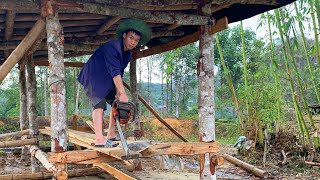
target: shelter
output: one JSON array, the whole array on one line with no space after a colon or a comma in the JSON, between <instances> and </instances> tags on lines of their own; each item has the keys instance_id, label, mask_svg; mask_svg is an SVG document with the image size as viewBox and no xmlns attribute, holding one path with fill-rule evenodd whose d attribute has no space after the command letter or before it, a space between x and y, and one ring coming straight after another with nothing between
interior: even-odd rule
<instances>
[{"instance_id":1,"label":"shelter","mask_svg":"<svg viewBox=\"0 0 320 180\"><path fill-rule=\"evenodd\" d=\"M51 128L50 132L52 152L65 153L68 141L66 119L65 84L64 66L82 67L82 63L72 63L64 62L64 58L92 54L98 46L114 38L117 25L126 18L136 18L144 20L151 27L153 32L151 41L146 45L148 49L134 50L134 59L138 59L144 57L157 54L183 46L199 40L200 56L198 60L197 74L199 81L199 126L200 141L211 143L215 140L214 124L213 43L214 38L213 34L227 28L228 23L239 21L269 10L280 7L292 2L293 0L194 0L163 0L159 1L143 0L132 1L128 0L64 0L1 0L0 7L0 65L0 81L2 81L14 66L19 62L20 70L21 110L21 119L29 118L29 127L25 126L22 119L21 130L30 129L30 134L35 138L39 132L35 120L36 116L35 105L35 86L34 65L49 65L50 75L49 79L51 96ZM200 153L200 179L215 179L216 155L214 149L207 148L207 151ZM65 165L66 161L55 161L55 165L49 166L49 170L57 172L56 179L66 179ZM135 90L136 81L134 67L132 70L131 83L132 92L137 102L138 96ZM130 66L135 67L135 60ZM27 84L25 76L27 71ZM28 105L28 116L26 109ZM36 156L31 157L41 159Z\"/></svg>"}]
</instances>

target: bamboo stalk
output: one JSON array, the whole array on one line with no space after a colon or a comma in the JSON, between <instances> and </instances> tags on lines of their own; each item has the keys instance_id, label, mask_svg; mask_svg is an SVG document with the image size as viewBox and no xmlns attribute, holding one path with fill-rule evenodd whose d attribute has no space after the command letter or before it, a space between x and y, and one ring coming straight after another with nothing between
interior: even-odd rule
<instances>
[{"instance_id":1,"label":"bamboo stalk","mask_svg":"<svg viewBox=\"0 0 320 180\"><path fill-rule=\"evenodd\" d=\"M13 138L20 137L24 135L28 135L30 131L29 129L25 129L25 130L14 132L2 134L0 134L0 139L5 138L9 138L7 137Z\"/></svg>"},{"instance_id":2,"label":"bamboo stalk","mask_svg":"<svg viewBox=\"0 0 320 180\"><path fill-rule=\"evenodd\" d=\"M28 145L37 144L37 139L26 139L24 140L20 140L8 141L0 142L0 148L4 148L11 147L21 146Z\"/></svg>"},{"instance_id":3,"label":"bamboo stalk","mask_svg":"<svg viewBox=\"0 0 320 180\"><path fill-rule=\"evenodd\" d=\"M268 178L269 175L268 172L267 172L256 167L240 160L227 154L224 154L223 157L230 162L234 164L251 172L255 175L262 178Z\"/></svg>"},{"instance_id":4,"label":"bamboo stalk","mask_svg":"<svg viewBox=\"0 0 320 180\"><path fill-rule=\"evenodd\" d=\"M318 63L319 65L320 63L320 54L319 49L320 51L319 46L319 39L317 30L317 26L315 18L315 14L314 7L312 2L313 2L312 0L308 0L309 5L310 7L310 11L313 27L315 39L315 44L316 52Z\"/></svg>"},{"instance_id":5,"label":"bamboo stalk","mask_svg":"<svg viewBox=\"0 0 320 180\"><path fill-rule=\"evenodd\" d=\"M145 99L141 96L138 93L138 97L141 102L145 105L156 118L172 132L180 139L185 142L188 142L185 138L174 129L162 118L160 116L154 109L151 105L149 105ZM123 85L130 91L131 91L131 89L129 85L123 81Z\"/></svg>"},{"instance_id":6,"label":"bamboo stalk","mask_svg":"<svg viewBox=\"0 0 320 180\"><path fill-rule=\"evenodd\" d=\"M0 175L0 179L3 180L16 180L33 179L47 179L53 177L53 173L51 172L44 172L32 173L26 172L22 172L18 174L14 174ZM76 169L68 171L68 177L77 177L89 175L95 175L100 173L104 173L104 171L97 168L87 168L85 169Z\"/></svg>"}]
</instances>

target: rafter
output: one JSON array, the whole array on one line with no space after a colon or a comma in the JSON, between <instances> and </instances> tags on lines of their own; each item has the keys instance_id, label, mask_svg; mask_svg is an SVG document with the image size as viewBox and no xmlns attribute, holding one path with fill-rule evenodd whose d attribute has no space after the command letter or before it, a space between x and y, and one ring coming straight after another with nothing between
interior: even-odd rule
<instances>
[{"instance_id":1,"label":"rafter","mask_svg":"<svg viewBox=\"0 0 320 180\"><path fill-rule=\"evenodd\" d=\"M101 35L113 25L121 19L121 17L119 16L116 16L112 17L104 23L104 24L100 26L96 33L97 35Z\"/></svg>"}]
</instances>

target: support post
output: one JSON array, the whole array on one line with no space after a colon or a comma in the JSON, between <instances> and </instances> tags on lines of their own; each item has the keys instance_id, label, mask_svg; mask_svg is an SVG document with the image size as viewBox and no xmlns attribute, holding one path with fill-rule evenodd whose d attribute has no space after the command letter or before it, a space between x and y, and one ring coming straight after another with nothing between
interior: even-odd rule
<instances>
[{"instance_id":1,"label":"support post","mask_svg":"<svg viewBox=\"0 0 320 180\"><path fill-rule=\"evenodd\" d=\"M198 82L198 101L199 123L199 137L201 142L210 142L215 140L215 124L214 97L214 59L213 44L214 40L213 35L208 34L208 27L204 26L203 32L200 36L199 47L200 48L199 57L197 68ZM201 155L200 156L200 179L216 179L215 168L212 162L211 154L206 153Z\"/></svg>"},{"instance_id":2,"label":"support post","mask_svg":"<svg viewBox=\"0 0 320 180\"><path fill-rule=\"evenodd\" d=\"M25 66L26 62L24 59L19 65L19 73L20 99L20 130L22 131L26 129L28 129L28 125L27 108L27 98L26 79L26 71ZM29 151L27 147L25 146L23 146L21 152L21 160L25 160L27 159L27 155ZM28 133L29 135L29 130Z\"/></svg>"},{"instance_id":3,"label":"support post","mask_svg":"<svg viewBox=\"0 0 320 180\"><path fill-rule=\"evenodd\" d=\"M51 5L52 1L48 1L47 4L48 12L50 12L47 17L46 25L47 35L48 57L50 65L49 68L49 84L50 88L51 110L51 149L52 152L63 152L67 150L68 138L66 132L67 128L66 119L66 96L65 77L64 54L64 39L62 27L59 21L58 14ZM55 164L61 171L56 175L56 179L67 179L66 164Z\"/></svg>"},{"instance_id":4,"label":"support post","mask_svg":"<svg viewBox=\"0 0 320 180\"><path fill-rule=\"evenodd\" d=\"M26 58L26 62L27 82L27 90L28 114L29 124L30 134L32 138L37 138L38 132L38 124L36 120L37 116L36 103L36 94L37 92L36 83L35 68L32 62L32 55L30 55L25 57ZM32 156L31 157L31 162L32 172L38 172L40 171L40 167L38 162L36 158Z\"/></svg>"},{"instance_id":5,"label":"support post","mask_svg":"<svg viewBox=\"0 0 320 180\"><path fill-rule=\"evenodd\" d=\"M134 130L135 134L136 137L140 137L140 133L136 133L139 132L140 132L141 128L140 127L140 119L139 115L140 109L138 96L137 91L137 85L136 68L136 64L137 60L135 59L134 59L130 61L130 82L131 92L132 100L136 107L135 118L135 122L133 125Z\"/></svg>"}]
</instances>

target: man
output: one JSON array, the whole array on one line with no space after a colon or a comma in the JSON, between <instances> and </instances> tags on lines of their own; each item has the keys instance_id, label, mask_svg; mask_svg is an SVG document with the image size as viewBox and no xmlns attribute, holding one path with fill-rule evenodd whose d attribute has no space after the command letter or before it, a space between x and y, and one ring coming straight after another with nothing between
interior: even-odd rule
<instances>
[{"instance_id":1,"label":"man","mask_svg":"<svg viewBox=\"0 0 320 180\"><path fill-rule=\"evenodd\" d=\"M119 145L113 142L116 136L115 131L115 122L112 117L111 112L110 114L109 128L106 140L102 135L104 110L106 110L106 103L111 104L116 98L124 102L128 102L128 98L124 89L122 78L125 69L132 58L132 54L130 50L134 49L137 46L145 45L151 37L151 29L143 21L136 19L126 19L117 28L116 33L118 38L117 40L113 40L99 47L84 66L78 77L78 81L83 85L84 89L92 104L93 108L92 116L94 125L95 135L95 147L114 147Z\"/></svg>"}]
</instances>

